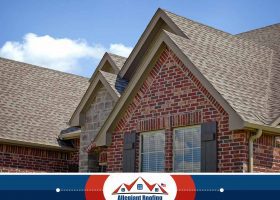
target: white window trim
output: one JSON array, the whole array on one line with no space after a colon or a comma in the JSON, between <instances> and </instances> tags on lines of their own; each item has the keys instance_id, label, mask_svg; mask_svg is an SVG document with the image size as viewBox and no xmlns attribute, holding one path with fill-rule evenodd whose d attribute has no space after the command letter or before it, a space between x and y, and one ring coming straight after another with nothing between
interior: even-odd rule
<instances>
[{"instance_id":1,"label":"white window trim","mask_svg":"<svg viewBox=\"0 0 280 200\"><path fill-rule=\"evenodd\" d=\"M192 126L187 126L174 128L172 132L173 135L172 136L173 139L171 140L173 140L172 145L173 146L172 149L173 149L172 156L173 157L172 160L173 164L172 162L172 171L175 173L187 173L185 172L176 172L174 171L175 161L175 132L176 130L180 130L188 128L200 128L200 135L201 133L201 125L194 125Z\"/></svg>"},{"instance_id":2,"label":"white window trim","mask_svg":"<svg viewBox=\"0 0 280 200\"><path fill-rule=\"evenodd\" d=\"M142 162L141 164L142 160L141 161L142 153L142 135L154 133L163 133L165 136L165 143L166 141L165 129L161 129L163 130L150 131L142 132L140 133L139 148L139 156L138 161L139 159L138 166L138 172L145 173L141 171L141 166ZM164 142L164 148L165 149L165 146L166 146ZM158 172L154 172L152 173L156 173ZM164 158L165 160L165 155ZM165 166L165 161L164 164ZM164 152L166 151L164 150Z\"/></svg>"}]
</instances>

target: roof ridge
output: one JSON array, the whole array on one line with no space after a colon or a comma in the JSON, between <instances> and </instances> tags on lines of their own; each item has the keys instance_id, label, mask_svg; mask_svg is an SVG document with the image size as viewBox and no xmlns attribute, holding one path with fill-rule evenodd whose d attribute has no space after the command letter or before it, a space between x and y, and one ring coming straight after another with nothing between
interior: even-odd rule
<instances>
[{"instance_id":1,"label":"roof ridge","mask_svg":"<svg viewBox=\"0 0 280 200\"><path fill-rule=\"evenodd\" d=\"M88 79L90 78L86 77L80 75L74 74L67 72L65 72L49 68L48 68L45 66L41 66L33 64L20 61L14 60L8 58L0 57L0 59L9 61L14 62L21 64L23 64L29 67L35 68L39 69L38 68L43 70L50 71L57 73L59 73L67 75L74 76L85 79L89 80Z\"/></svg>"},{"instance_id":2,"label":"roof ridge","mask_svg":"<svg viewBox=\"0 0 280 200\"><path fill-rule=\"evenodd\" d=\"M241 35L246 33L250 33L251 32L260 30L270 28L276 26L280 26L280 21L279 23L275 23L270 25L268 25L254 29L243 32L241 32L237 34L235 34L236 36Z\"/></svg>"},{"instance_id":3,"label":"roof ridge","mask_svg":"<svg viewBox=\"0 0 280 200\"><path fill-rule=\"evenodd\" d=\"M219 29L212 26L210 26L208 25L197 21L186 17L181 15L179 15L175 13L165 9L160 8L161 10L167 13L169 13L178 17L185 18L183 19L188 20L194 23L210 28L217 31L222 32L229 35L234 35L230 33Z\"/></svg>"},{"instance_id":4,"label":"roof ridge","mask_svg":"<svg viewBox=\"0 0 280 200\"><path fill-rule=\"evenodd\" d=\"M239 40L249 42L260 47L265 48L266 48L272 51L272 53L276 53L274 52L278 53L276 52L278 51L269 46L264 44L264 43L259 42L253 39L247 37L243 37L242 34L244 33L240 33L240 34L235 35L231 35L235 38ZM250 31L248 32L243 32L245 33L249 33Z\"/></svg>"}]
</instances>

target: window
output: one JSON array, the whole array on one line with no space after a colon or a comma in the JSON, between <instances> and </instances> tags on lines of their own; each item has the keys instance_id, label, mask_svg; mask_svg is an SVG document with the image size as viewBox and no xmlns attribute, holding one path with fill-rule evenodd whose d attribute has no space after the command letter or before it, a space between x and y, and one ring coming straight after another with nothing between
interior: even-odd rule
<instances>
[{"instance_id":1,"label":"window","mask_svg":"<svg viewBox=\"0 0 280 200\"><path fill-rule=\"evenodd\" d=\"M162 172L164 171L165 163L165 133L162 131L158 131L154 132L146 132L141 134L141 171L144 172Z\"/></svg>"},{"instance_id":2,"label":"window","mask_svg":"<svg viewBox=\"0 0 280 200\"><path fill-rule=\"evenodd\" d=\"M173 150L173 166L174 172L200 172L201 168L200 163L201 165L201 130L200 126L193 126L189 127L181 128L174 129Z\"/></svg>"}]
</instances>

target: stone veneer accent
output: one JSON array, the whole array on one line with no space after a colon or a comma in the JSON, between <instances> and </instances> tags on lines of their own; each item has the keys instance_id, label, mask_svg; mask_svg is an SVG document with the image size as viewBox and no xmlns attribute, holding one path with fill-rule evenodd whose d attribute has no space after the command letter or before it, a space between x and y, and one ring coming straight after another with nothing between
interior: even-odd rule
<instances>
[{"instance_id":1,"label":"stone veneer accent","mask_svg":"<svg viewBox=\"0 0 280 200\"><path fill-rule=\"evenodd\" d=\"M95 137L101 127L105 121L115 104L113 98L106 88L102 85L98 90L94 99L89 108L85 114L85 124L81 127L82 129L80 139L80 143L81 149L80 147L79 164L79 171L83 172L98 171L97 165L98 159L98 152L94 152L88 153L87 148Z\"/></svg>"}]
</instances>

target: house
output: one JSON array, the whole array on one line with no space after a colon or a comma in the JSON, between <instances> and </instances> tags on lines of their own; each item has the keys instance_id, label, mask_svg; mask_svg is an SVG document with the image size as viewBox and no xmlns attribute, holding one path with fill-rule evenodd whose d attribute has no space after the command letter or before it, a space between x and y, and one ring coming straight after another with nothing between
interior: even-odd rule
<instances>
[{"instance_id":1,"label":"house","mask_svg":"<svg viewBox=\"0 0 280 200\"><path fill-rule=\"evenodd\" d=\"M0 58L0 123L1 127L0 134L0 172L78 172L78 160L80 128L67 126L66 123L78 104L88 85L88 79L83 77L65 73L11 60Z\"/></svg>"},{"instance_id":2,"label":"house","mask_svg":"<svg viewBox=\"0 0 280 200\"><path fill-rule=\"evenodd\" d=\"M159 8L148 25L128 58L109 53L105 53L98 66L90 79L11 60L0 58L0 172L97 172L280 172L280 23L247 32L233 35L185 18ZM143 183L135 184L135 190L141 190ZM154 191L162 191L158 184ZM125 187L118 192L126 191Z\"/></svg>"},{"instance_id":3,"label":"house","mask_svg":"<svg viewBox=\"0 0 280 200\"><path fill-rule=\"evenodd\" d=\"M69 122L70 126L81 127L79 165L81 172L89 171L94 172L102 171L113 172L265 172L275 172L280 170L280 151L279 147L280 119L280 23L236 35L230 34L177 15L159 8L145 30L128 58L124 58L106 53L90 80L90 84Z\"/></svg>"}]
</instances>

